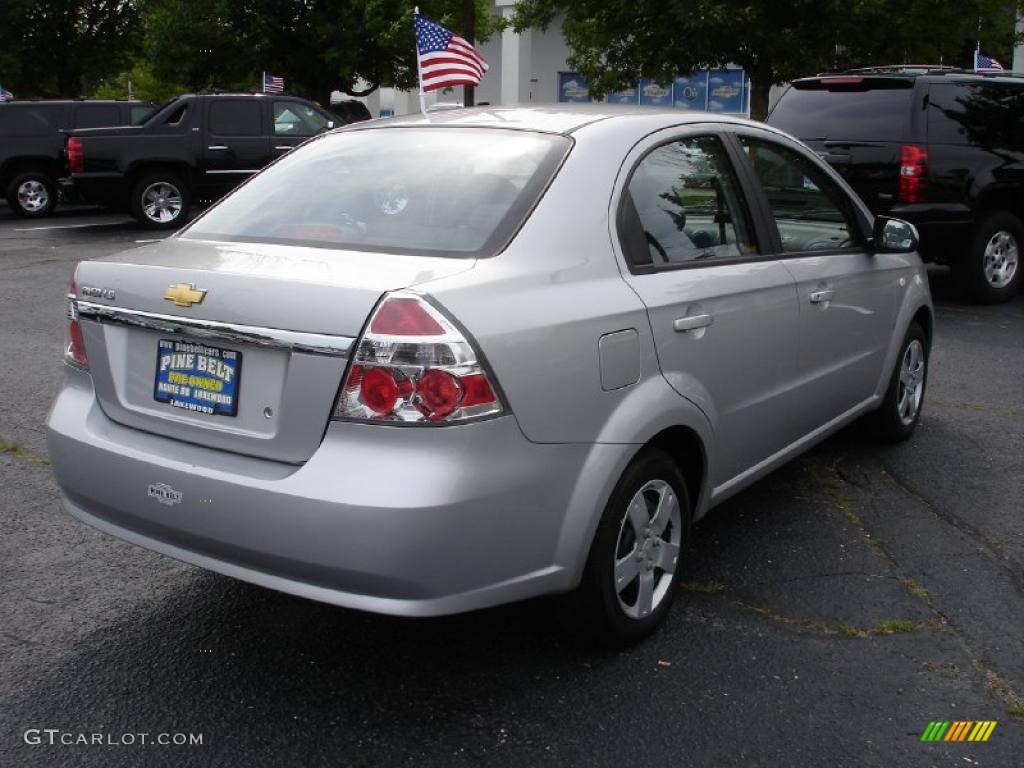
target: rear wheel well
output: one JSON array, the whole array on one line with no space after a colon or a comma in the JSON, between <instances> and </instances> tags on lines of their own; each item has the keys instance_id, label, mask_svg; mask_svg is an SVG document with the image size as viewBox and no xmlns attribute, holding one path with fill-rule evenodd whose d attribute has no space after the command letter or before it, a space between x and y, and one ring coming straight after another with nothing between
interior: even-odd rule
<instances>
[{"instance_id":1,"label":"rear wheel well","mask_svg":"<svg viewBox=\"0 0 1024 768\"><path fill-rule=\"evenodd\" d=\"M933 320L931 313L927 307L922 306L917 311L913 317L911 322L916 322L924 331L928 347L930 349L932 340Z\"/></svg>"},{"instance_id":2,"label":"rear wheel well","mask_svg":"<svg viewBox=\"0 0 1024 768\"><path fill-rule=\"evenodd\" d=\"M692 509L696 510L699 506L705 474L707 470L705 453L702 441L694 430L683 426L674 426L660 432L647 442L647 446L655 447L669 454L678 465L686 483Z\"/></svg>"},{"instance_id":3,"label":"rear wheel well","mask_svg":"<svg viewBox=\"0 0 1024 768\"><path fill-rule=\"evenodd\" d=\"M189 169L187 165L183 163L163 162L155 162L136 165L130 171L128 175L128 190L133 189L135 185L143 176L162 171L172 173L177 177L187 186L189 186L190 178Z\"/></svg>"},{"instance_id":4,"label":"rear wheel well","mask_svg":"<svg viewBox=\"0 0 1024 768\"><path fill-rule=\"evenodd\" d=\"M4 190L14 177L22 173L30 171L43 171L55 181L60 175L58 162L45 158L22 158L12 160L3 166L0 170L0 190Z\"/></svg>"}]
</instances>

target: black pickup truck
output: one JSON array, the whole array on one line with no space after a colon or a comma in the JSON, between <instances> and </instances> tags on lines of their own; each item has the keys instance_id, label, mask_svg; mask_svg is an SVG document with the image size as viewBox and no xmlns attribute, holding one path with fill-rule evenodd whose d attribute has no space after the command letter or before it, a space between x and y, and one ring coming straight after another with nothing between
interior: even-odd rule
<instances>
[{"instance_id":1,"label":"black pickup truck","mask_svg":"<svg viewBox=\"0 0 1024 768\"><path fill-rule=\"evenodd\" d=\"M70 131L67 140L67 161L75 189L88 201L129 210L140 223L151 228L174 228L183 224L192 205L212 202L308 138L333 127L340 119L311 103L291 96L267 94L219 94L181 95L162 107L140 127Z\"/></svg>"},{"instance_id":2,"label":"black pickup truck","mask_svg":"<svg viewBox=\"0 0 1024 768\"><path fill-rule=\"evenodd\" d=\"M0 103L0 197L5 197L13 213L21 217L38 218L50 214L58 204L58 182L64 175L64 159L65 139L62 132L70 129L133 125L141 122L155 110L155 105L141 101L91 100L40 100L36 101L15 101Z\"/></svg>"}]
</instances>

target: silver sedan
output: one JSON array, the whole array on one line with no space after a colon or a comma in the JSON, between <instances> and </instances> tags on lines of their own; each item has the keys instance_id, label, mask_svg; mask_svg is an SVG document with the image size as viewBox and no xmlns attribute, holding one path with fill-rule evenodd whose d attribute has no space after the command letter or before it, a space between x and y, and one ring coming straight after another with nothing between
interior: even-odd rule
<instances>
[{"instance_id":1,"label":"silver sedan","mask_svg":"<svg viewBox=\"0 0 1024 768\"><path fill-rule=\"evenodd\" d=\"M712 116L602 108L486 108L360 124L313 139L261 173L178 234L160 243L78 265L67 299L66 379L49 415L48 436L54 471L70 513L104 532L190 563L274 589L347 607L414 617L460 612L544 594L564 593L580 626L607 642L635 642L664 619L684 570L690 525L714 506L855 419L865 417L883 439L906 439L918 422L926 380L934 312L911 225L873 217L839 177L799 142L761 124Z\"/></svg>"}]
</instances>

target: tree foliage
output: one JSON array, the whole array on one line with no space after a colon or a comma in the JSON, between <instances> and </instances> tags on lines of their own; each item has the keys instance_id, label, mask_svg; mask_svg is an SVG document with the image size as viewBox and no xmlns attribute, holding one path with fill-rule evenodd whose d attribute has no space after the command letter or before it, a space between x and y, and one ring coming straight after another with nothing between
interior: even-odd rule
<instances>
[{"instance_id":1,"label":"tree foliage","mask_svg":"<svg viewBox=\"0 0 1024 768\"><path fill-rule=\"evenodd\" d=\"M571 53L570 64L588 79L596 95L628 86L640 74L665 81L677 73L730 64L744 67L753 82L752 111L756 117L765 115L769 86L800 76L842 68L901 63L943 63L968 67L975 42L980 39L983 49L999 57L1010 57L1013 40L1013 17L1020 3L1003 0L962 0L957 2L925 0L711 0L523 0L517 8L515 28L546 27L560 19Z\"/></svg>"},{"instance_id":2,"label":"tree foliage","mask_svg":"<svg viewBox=\"0 0 1024 768\"><path fill-rule=\"evenodd\" d=\"M356 94L357 83L364 79L372 89L382 85L413 87L416 81L415 50L412 28L413 5L405 0L147 0L143 6L145 18L145 54L158 78L180 82L191 88L256 88L260 72L265 71L284 77L288 90L327 103L333 89ZM420 11L455 31L461 28L463 0L423 0ZM486 38L493 30L486 0L477 0L477 38Z\"/></svg>"},{"instance_id":3,"label":"tree foliage","mask_svg":"<svg viewBox=\"0 0 1024 768\"><path fill-rule=\"evenodd\" d=\"M137 49L140 27L138 5L130 0L0 0L0 83L19 96L53 96L76 97L91 89L100 80L126 66Z\"/></svg>"}]
</instances>

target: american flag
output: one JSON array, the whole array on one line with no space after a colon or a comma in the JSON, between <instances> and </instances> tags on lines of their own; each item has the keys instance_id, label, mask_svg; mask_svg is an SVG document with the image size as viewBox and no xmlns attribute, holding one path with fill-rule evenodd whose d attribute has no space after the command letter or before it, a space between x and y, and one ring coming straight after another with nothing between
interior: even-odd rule
<instances>
[{"instance_id":1,"label":"american flag","mask_svg":"<svg viewBox=\"0 0 1024 768\"><path fill-rule=\"evenodd\" d=\"M263 75L263 93L283 93L284 89L284 79L281 77L277 77L264 72Z\"/></svg>"},{"instance_id":2,"label":"american flag","mask_svg":"<svg viewBox=\"0 0 1024 768\"><path fill-rule=\"evenodd\" d=\"M421 90L426 92L458 85L478 86L488 67L487 63L471 44L435 22L414 13L414 27L417 45Z\"/></svg>"},{"instance_id":3,"label":"american flag","mask_svg":"<svg viewBox=\"0 0 1024 768\"><path fill-rule=\"evenodd\" d=\"M975 70L986 70L1003 71L1004 68L1000 62L993 58L989 57L977 50L975 53Z\"/></svg>"}]
</instances>

